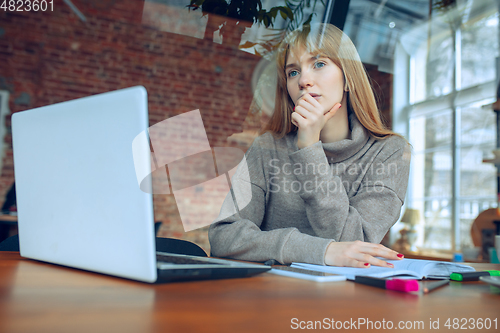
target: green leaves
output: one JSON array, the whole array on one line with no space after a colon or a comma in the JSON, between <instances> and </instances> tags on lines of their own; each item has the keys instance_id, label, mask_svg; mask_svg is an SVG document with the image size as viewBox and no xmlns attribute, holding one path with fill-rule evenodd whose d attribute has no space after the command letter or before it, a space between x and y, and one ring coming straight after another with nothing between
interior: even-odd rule
<instances>
[{"instance_id":1,"label":"green leaves","mask_svg":"<svg viewBox=\"0 0 500 333\"><path fill-rule=\"evenodd\" d=\"M191 10L201 9L204 14L214 14L255 23L262 24L267 28L274 25L278 12L283 19L292 21L294 17L293 11L288 6L279 6L271 8L269 11L262 9L262 4L261 0L230 0L229 3L224 0L190 0L190 4L186 6Z\"/></svg>"},{"instance_id":2,"label":"green leaves","mask_svg":"<svg viewBox=\"0 0 500 333\"><path fill-rule=\"evenodd\" d=\"M274 8L277 8L279 10L282 17L282 18L286 20L288 18L289 20L293 20L294 19L294 15L292 11L289 7L281 6L277 7Z\"/></svg>"},{"instance_id":3,"label":"green leaves","mask_svg":"<svg viewBox=\"0 0 500 333\"><path fill-rule=\"evenodd\" d=\"M314 9L317 3L321 3L325 4L325 0L285 0L285 5L273 7L269 10L263 9L261 0L190 0L190 4L186 6L191 10L196 10L201 9L204 15L214 14L218 16L217 20L218 24L216 29L220 29L220 34L224 36L231 33L232 26L248 27L254 24L262 24L267 28L274 28L274 24L279 14L282 19L286 21L284 29L276 29L278 35L293 30L302 25L309 25L314 15ZM256 54L260 54L255 47L258 47L263 52L271 52L279 42L279 38L257 43L247 42L239 47L245 49L254 47ZM312 6L312 14L310 14L304 22L304 9ZM234 20L224 19L230 18Z\"/></svg>"},{"instance_id":4,"label":"green leaves","mask_svg":"<svg viewBox=\"0 0 500 333\"><path fill-rule=\"evenodd\" d=\"M276 18L278 13L280 13L280 16L285 20L290 19L288 20L293 20L294 16L292 11L290 8L283 6L272 7L269 11L263 10L259 11L258 15L257 20L258 23L262 23L264 24L266 28L274 26L274 22Z\"/></svg>"}]
</instances>

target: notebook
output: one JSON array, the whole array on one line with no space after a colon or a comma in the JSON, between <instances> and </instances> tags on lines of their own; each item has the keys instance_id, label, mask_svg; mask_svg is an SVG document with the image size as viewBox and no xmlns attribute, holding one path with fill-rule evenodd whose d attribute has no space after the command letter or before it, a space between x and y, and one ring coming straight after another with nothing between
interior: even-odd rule
<instances>
[{"instance_id":1,"label":"notebook","mask_svg":"<svg viewBox=\"0 0 500 333\"><path fill-rule=\"evenodd\" d=\"M92 96L12 114L12 130L20 247L20 256L47 262L145 282L149 282L248 276L269 270L266 265L250 264L211 258L203 258L163 253L158 256L163 261L158 261L155 246L153 195L142 191L137 181L134 163L142 165L142 172L151 168L149 146L145 147L141 162L133 159L132 142L138 134L148 129L147 93L144 87L138 86Z\"/></svg>"},{"instance_id":2,"label":"notebook","mask_svg":"<svg viewBox=\"0 0 500 333\"><path fill-rule=\"evenodd\" d=\"M337 267L335 266L324 266L301 263L293 263L291 267L294 267L336 274L344 275L348 280L354 280L354 276L368 276L380 278L388 278L392 277L421 279L426 278L448 279L453 272L472 272L476 269L466 265L450 262L437 261L414 259L405 259L399 260L385 260L393 264L395 268L391 268L376 266L372 266L368 268Z\"/></svg>"}]
</instances>

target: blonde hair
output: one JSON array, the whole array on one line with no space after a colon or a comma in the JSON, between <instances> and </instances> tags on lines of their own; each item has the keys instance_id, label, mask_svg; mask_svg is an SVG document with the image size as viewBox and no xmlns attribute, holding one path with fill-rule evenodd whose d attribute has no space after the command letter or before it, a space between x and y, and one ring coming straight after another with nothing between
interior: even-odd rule
<instances>
[{"instance_id":1,"label":"blonde hair","mask_svg":"<svg viewBox=\"0 0 500 333\"><path fill-rule=\"evenodd\" d=\"M353 112L361 124L374 138L383 138L396 134L385 127L382 122L373 91L365 69L353 44L349 37L336 27L330 24L323 23L310 26L305 26L300 30L296 30L287 35L278 48L276 56L277 72L278 71L275 110L266 128L269 131L280 137L298 129L291 123L294 104L287 91L287 80L285 72L286 61L290 53L305 50L309 53L329 58L333 62L342 70L347 88L347 104L348 110Z\"/></svg>"}]
</instances>

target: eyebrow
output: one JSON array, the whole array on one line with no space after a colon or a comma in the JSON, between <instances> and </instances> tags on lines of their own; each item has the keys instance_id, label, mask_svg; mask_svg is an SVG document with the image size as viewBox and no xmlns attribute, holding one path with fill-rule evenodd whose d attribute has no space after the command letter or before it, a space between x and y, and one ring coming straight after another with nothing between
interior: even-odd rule
<instances>
[{"instance_id":1,"label":"eyebrow","mask_svg":"<svg viewBox=\"0 0 500 333\"><path fill-rule=\"evenodd\" d=\"M318 55L313 56L308 59L309 62L311 62L323 56L319 55L321 54L316 54ZM297 64L295 63L290 63L285 66L285 72L288 68L293 67L297 67Z\"/></svg>"}]
</instances>

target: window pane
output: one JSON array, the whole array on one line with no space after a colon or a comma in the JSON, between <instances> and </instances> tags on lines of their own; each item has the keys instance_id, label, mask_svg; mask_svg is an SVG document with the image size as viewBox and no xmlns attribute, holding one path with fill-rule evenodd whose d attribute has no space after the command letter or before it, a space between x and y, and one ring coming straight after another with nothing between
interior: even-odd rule
<instances>
[{"instance_id":1,"label":"window pane","mask_svg":"<svg viewBox=\"0 0 500 333\"><path fill-rule=\"evenodd\" d=\"M416 198L433 197L447 197L451 196L452 171L452 162L451 149L447 149L449 150L426 153L414 154L412 158L412 177L413 191L412 195Z\"/></svg>"},{"instance_id":2,"label":"window pane","mask_svg":"<svg viewBox=\"0 0 500 333\"><path fill-rule=\"evenodd\" d=\"M424 248L442 249L447 250L451 249L451 202L450 198L427 200L423 201L424 211L423 240Z\"/></svg>"},{"instance_id":3,"label":"window pane","mask_svg":"<svg viewBox=\"0 0 500 333\"><path fill-rule=\"evenodd\" d=\"M431 38L430 48L427 62L426 75L426 94L427 98L437 97L449 94L452 90L452 83L454 67L453 68L454 61L453 42L450 29L443 31L441 27ZM435 28L434 23L432 28Z\"/></svg>"},{"instance_id":4,"label":"window pane","mask_svg":"<svg viewBox=\"0 0 500 333\"><path fill-rule=\"evenodd\" d=\"M474 247L471 237L471 226L476 217L483 211L490 208L496 208L497 205L495 196L491 197L493 198L488 198L472 200L460 200L460 244L462 248L467 247Z\"/></svg>"},{"instance_id":5,"label":"window pane","mask_svg":"<svg viewBox=\"0 0 500 333\"><path fill-rule=\"evenodd\" d=\"M412 103L417 103L424 100L445 95L452 91L452 85L454 66L454 48L452 36L452 32L448 25L444 20L443 16L435 15L430 21L415 28L406 38L410 38L411 41L401 39L402 43L411 44L406 47L411 55L412 67L412 84L414 90L410 93L413 98Z\"/></svg>"},{"instance_id":6,"label":"window pane","mask_svg":"<svg viewBox=\"0 0 500 333\"><path fill-rule=\"evenodd\" d=\"M427 51L427 43L421 42L412 55L411 60L412 67L411 72L411 77L413 89L409 92L411 97L410 103L414 104L426 100L426 85Z\"/></svg>"},{"instance_id":7,"label":"window pane","mask_svg":"<svg viewBox=\"0 0 500 333\"><path fill-rule=\"evenodd\" d=\"M419 152L427 149L451 144L452 134L452 119L450 110L436 115L416 117L410 119L410 141L415 151Z\"/></svg>"},{"instance_id":8,"label":"window pane","mask_svg":"<svg viewBox=\"0 0 500 333\"><path fill-rule=\"evenodd\" d=\"M496 137L496 114L491 110L485 110L479 107L465 107L461 109L461 145L479 145L488 144L495 145Z\"/></svg>"},{"instance_id":9,"label":"window pane","mask_svg":"<svg viewBox=\"0 0 500 333\"><path fill-rule=\"evenodd\" d=\"M421 200L414 200L411 205L411 208L419 210L422 215L421 223L414 227L417 232L417 237L415 244L417 248L436 249L440 249L447 250L451 249L451 198L441 198L443 199ZM397 238L401 238L398 234Z\"/></svg>"},{"instance_id":10,"label":"window pane","mask_svg":"<svg viewBox=\"0 0 500 333\"><path fill-rule=\"evenodd\" d=\"M461 149L460 178L460 196L492 196L494 199L496 192L496 167L492 164L482 162L484 156L491 153L495 146L489 146L482 148L477 147Z\"/></svg>"},{"instance_id":11,"label":"window pane","mask_svg":"<svg viewBox=\"0 0 500 333\"><path fill-rule=\"evenodd\" d=\"M462 31L462 58L461 79L462 89L482 83L495 80L495 58L499 56L498 35L498 13L497 9L481 18L476 18L473 22L465 25ZM497 6L492 1L491 6Z\"/></svg>"}]
</instances>

